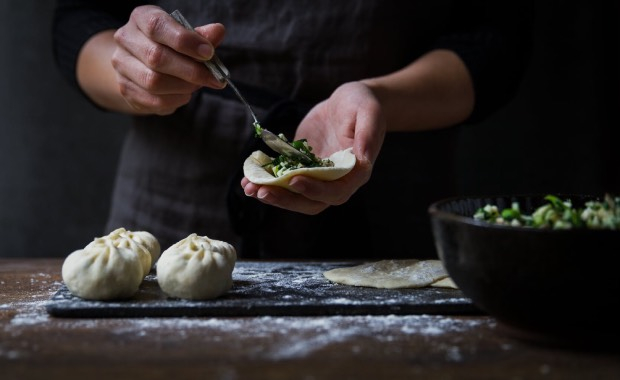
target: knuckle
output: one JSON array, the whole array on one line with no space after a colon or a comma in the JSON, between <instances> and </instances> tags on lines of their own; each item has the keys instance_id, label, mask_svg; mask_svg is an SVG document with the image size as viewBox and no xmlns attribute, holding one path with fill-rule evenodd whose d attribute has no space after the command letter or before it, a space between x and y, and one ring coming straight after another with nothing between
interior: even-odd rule
<instances>
[{"instance_id":1,"label":"knuckle","mask_svg":"<svg viewBox=\"0 0 620 380\"><path fill-rule=\"evenodd\" d=\"M152 91L156 89L161 81L161 74L152 70L146 70L142 75L140 82L143 88L148 91Z\"/></svg>"},{"instance_id":2,"label":"knuckle","mask_svg":"<svg viewBox=\"0 0 620 380\"><path fill-rule=\"evenodd\" d=\"M126 99L127 99L130 93L130 87L126 81L121 80L121 81L118 82L118 89L121 95Z\"/></svg>"},{"instance_id":3,"label":"knuckle","mask_svg":"<svg viewBox=\"0 0 620 380\"><path fill-rule=\"evenodd\" d=\"M154 44L146 50L145 60L145 64L150 68L155 68L159 67L162 63L164 57L165 49L162 45L158 44Z\"/></svg>"},{"instance_id":4,"label":"knuckle","mask_svg":"<svg viewBox=\"0 0 620 380\"><path fill-rule=\"evenodd\" d=\"M124 27L119 27L121 28L117 29L113 35L114 41L121 46L124 45L127 40L127 35L126 31Z\"/></svg>"},{"instance_id":5,"label":"knuckle","mask_svg":"<svg viewBox=\"0 0 620 380\"><path fill-rule=\"evenodd\" d=\"M117 49L113 54L110 60L110 62L114 70L118 71L122 68L123 64L123 60L124 58L122 53Z\"/></svg>"},{"instance_id":6,"label":"knuckle","mask_svg":"<svg viewBox=\"0 0 620 380\"><path fill-rule=\"evenodd\" d=\"M164 29L165 25L165 21L161 13L151 13L146 17L143 28L143 33L149 37L157 36Z\"/></svg>"}]
</instances>

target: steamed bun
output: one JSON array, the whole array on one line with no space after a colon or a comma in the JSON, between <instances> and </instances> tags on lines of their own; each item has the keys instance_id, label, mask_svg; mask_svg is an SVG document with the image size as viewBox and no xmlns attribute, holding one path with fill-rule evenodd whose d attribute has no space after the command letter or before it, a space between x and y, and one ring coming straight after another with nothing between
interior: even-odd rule
<instances>
[{"instance_id":1,"label":"steamed bun","mask_svg":"<svg viewBox=\"0 0 620 380\"><path fill-rule=\"evenodd\" d=\"M139 257L132 249L125 246L116 246L112 240L107 238L97 238L83 249L72 252L65 260L62 267L62 279L72 294L85 299L105 300L129 298L137 292L144 277L143 272L143 265Z\"/></svg>"},{"instance_id":2,"label":"steamed bun","mask_svg":"<svg viewBox=\"0 0 620 380\"><path fill-rule=\"evenodd\" d=\"M237 259L236 252L233 246L227 242L211 239L205 236L199 236L194 233L176 243L162 253L156 268L158 282L162 290L168 295L172 297L195 300L215 298L223 294L232 287L232 273Z\"/></svg>"},{"instance_id":3,"label":"steamed bun","mask_svg":"<svg viewBox=\"0 0 620 380\"><path fill-rule=\"evenodd\" d=\"M160 247L156 238L151 234L145 231L132 232L121 227L104 236L96 238L84 248L73 252L65 259L62 269L63 280L72 294L87 299L104 300L128 298L134 295L160 255Z\"/></svg>"},{"instance_id":4,"label":"steamed bun","mask_svg":"<svg viewBox=\"0 0 620 380\"><path fill-rule=\"evenodd\" d=\"M150 233L146 231L129 231L122 227L113 231L107 236L116 242L117 245L123 242L127 244L126 240L128 239L142 246L151 258L148 260L143 257L142 260L145 268L145 277L155 265L161 253L160 245L157 239ZM142 256L142 251L138 253Z\"/></svg>"}]
</instances>

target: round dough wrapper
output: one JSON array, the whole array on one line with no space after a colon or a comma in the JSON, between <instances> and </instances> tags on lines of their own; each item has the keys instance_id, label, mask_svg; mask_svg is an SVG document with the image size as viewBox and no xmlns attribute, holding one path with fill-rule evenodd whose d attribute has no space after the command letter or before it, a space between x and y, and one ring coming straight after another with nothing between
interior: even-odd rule
<instances>
[{"instance_id":1,"label":"round dough wrapper","mask_svg":"<svg viewBox=\"0 0 620 380\"><path fill-rule=\"evenodd\" d=\"M341 268L336 268L323 273L326 278L331 281L336 283L348 285L368 287L392 289L399 288L416 288L420 287L431 286L436 283L440 286L451 287L449 282L438 282L448 277L448 275L440 260L422 260L411 259L407 260L385 260L361 264L356 266Z\"/></svg>"},{"instance_id":2,"label":"round dough wrapper","mask_svg":"<svg viewBox=\"0 0 620 380\"><path fill-rule=\"evenodd\" d=\"M83 249L77 250L68 255L63 263L62 270L62 279L72 294L85 299L102 300L122 299L129 298L135 294L144 278L143 271L143 265L138 255L130 248L116 246L111 239L103 238L97 238Z\"/></svg>"},{"instance_id":3,"label":"round dough wrapper","mask_svg":"<svg viewBox=\"0 0 620 380\"><path fill-rule=\"evenodd\" d=\"M173 297L194 300L202 300L215 298L223 294L231 288L233 283L232 274L236 261L236 252L233 246L227 242L211 239L205 236L199 236L194 233L173 245L162 253L156 268L158 284L167 295Z\"/></svg>"},{"instance_id":4,"label":"round dough wrapper","mask_svg":"<svg viewBox=\"0 0 620 380\"><path fill-rule=\"evenodd\" d=\"M344 150L333 153L329 158L335 165L331 167L321 167L303 168L292 170L284 175L276 178L270 171L266 170L263 166L271 162L274 159L261 151L254 151L245 161L243 165L244 175L252 182L257 184L266 185L281 186L293 191L288 185L289 180L294 176L299 175L303 175L326 181L335 180L344 176L352 170L356 162L356 158L352 151L352 147Z\"/></svg>"}]
</instances>

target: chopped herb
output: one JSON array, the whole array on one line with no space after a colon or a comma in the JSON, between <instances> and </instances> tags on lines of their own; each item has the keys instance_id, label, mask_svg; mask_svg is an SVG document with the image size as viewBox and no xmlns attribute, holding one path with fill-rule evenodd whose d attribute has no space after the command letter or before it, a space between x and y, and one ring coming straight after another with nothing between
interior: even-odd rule
<instances>
[{"instance_id":1,"label":"chopped herb","mask_svg":"<svg viewBox=\"0 0 620 380\"><path fill-rule=\"evenodd\" d=\"M301 139L290 142L290 143L293 147L309 156L313 162L309 163L305 163L293 157L285 155L280 155L267 164L263 165L264 168L272 172L274 176L279 177L293 170L301 168L322 167L333 167L334 163L328 159L322 159L316 156L312 151L312 147L308 144L306 139ZM260 137L263 129L258 123L254 123L256 137ZM287 142L289 141L282 133L277 136Z\"/></svg>"},{"instance_id":2,"label":"chopped herb","mask_svg":"<svg viewBox=\"0 0 620 380\"><path fill-rule=\"evenodd\" d=\"M585 202L584 207L578 208L573 207L571 200L563 200L553 195L547 195L544 199L549 202L539 207L530 215L522 214L518 202L513 202L510 208L506 208L500 211L497 206L488 204L478 209L472 218L495 224L555 229L587 228L598 229L620 229L620 197L613 197L609 194L605 194L604 201L593 200Z\"/></svg>"},{"instance_id":3,"label":"chopped herb","mask_svg":"<svg viewBox=\"0 0 620 380\"><path fill-rule=\"evenodd\" d=\"M255 129L255 137L260 137L263 129L262 128L258 122L254 122L253 125Z\"/></svg>"}]
</instances>

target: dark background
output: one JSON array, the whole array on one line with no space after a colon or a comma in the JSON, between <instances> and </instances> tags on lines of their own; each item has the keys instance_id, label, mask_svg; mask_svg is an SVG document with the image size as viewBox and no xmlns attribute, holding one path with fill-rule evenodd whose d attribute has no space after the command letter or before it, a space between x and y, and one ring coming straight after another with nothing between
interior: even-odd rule
<instances>
[{"instance_id":1,"label":"dark background","mask_svg":"<svg viewBox=\"0 0 620 380\"><path fill-rule=\"evenodd\" d=\"M620 49L618 3L612 1L564 2L566 1L536 1L537 20L534 27L535 46L531 64L518 95L511 104L483 123L463 128L459 150L460 184L462 193L470 195L520 193L579 193L601 195L605 192L620 194L620 174L618 167L620 85L618 53ZM102 234L118 155L124 134L129 126L128 117L98 111L65 83L53 64L50 35L53 1L5 0L0 3L1 92L0 105L0 257L63 257Z\"/></svg>"}]
</instances>

